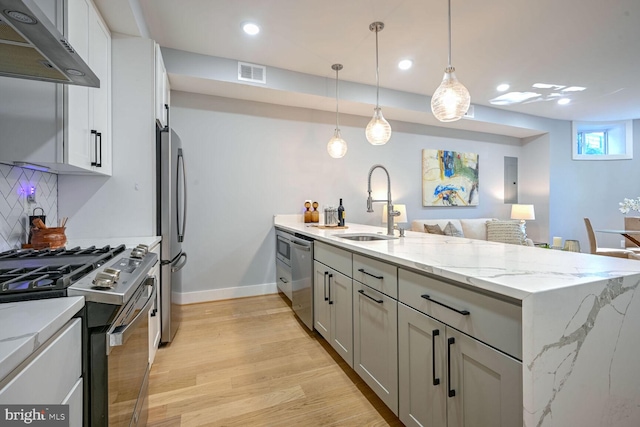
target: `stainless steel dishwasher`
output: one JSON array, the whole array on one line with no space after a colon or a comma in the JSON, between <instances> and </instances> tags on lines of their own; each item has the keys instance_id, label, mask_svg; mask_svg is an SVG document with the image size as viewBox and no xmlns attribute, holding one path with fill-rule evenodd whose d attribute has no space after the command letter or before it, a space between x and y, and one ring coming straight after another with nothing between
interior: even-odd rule
<instances>
[{"instance_id":1,"label":"stainless steel dishwasher","mask_svg":"<svg viewBox=\"0 0 640 427\"><path fill-rule=\"evenodd\" d=\"M313 329L313 240L306 237L300 234L295 234L286 233L286 237L289 241L290 251L290 256L292 295L292 307L295 313L306 326L311 330ZM285 236L284 230L278 230L277 234L280 238Z\"/></svg>"}]
</instances>

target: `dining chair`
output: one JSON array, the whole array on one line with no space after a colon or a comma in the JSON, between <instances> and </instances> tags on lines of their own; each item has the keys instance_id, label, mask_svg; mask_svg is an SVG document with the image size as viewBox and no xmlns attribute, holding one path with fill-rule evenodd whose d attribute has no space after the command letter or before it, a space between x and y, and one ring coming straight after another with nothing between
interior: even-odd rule
<instances>
[{"instance_id":1,"label":"dining chair","mask_svg":"<svg viewBox=\"0 0 640 427\"><path fill-rule=\"evenodd\" d=\"M631 231L640 231L640 217L624 217L624 229ZM628 239L625 238L625 249L632 251L637 254L640 254L640 248L634 243ZM637 236L633 236L634 238Z\"/></svg>"},{"instance_id":2,"label":"dining chair","mask_svg":"<svg viewBox=\"0 0 640 427\"><path fill-rule=\"evenodd\" d=\"M608 248L598 247L596 237L589 218L584 218L584 220L587 231L590 247L590 254L609 256L623 258L628 258L628 255L633 252L628 250L622 249Z\"/></svg>"}]
</instances>

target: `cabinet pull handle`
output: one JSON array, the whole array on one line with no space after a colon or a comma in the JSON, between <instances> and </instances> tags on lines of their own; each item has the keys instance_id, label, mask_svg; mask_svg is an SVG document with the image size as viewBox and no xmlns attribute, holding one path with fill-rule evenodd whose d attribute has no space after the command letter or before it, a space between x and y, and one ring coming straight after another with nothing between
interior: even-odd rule
<instances>
[{"instance_id":1,"label":"cabinet pull handle","mask_svg":"<svg viewBox=\"0 0 640 427\"><path fill-rule=\"evenodd\" d=\"M324 290L324 300L327 301L330 299L327 296L327 275L329 274L328 271L325 271L324 274L324 284L323 282Z\"/></svg>"},{"instance_id":2,"label":"cabinet pull handle","mask_svg":"<svg viewBox=\"0 0 640 427\"><path fill-rule=\"evenodd\" d=\"M357 291L364 296L376 302L377 303L382 304L383 302L383 300L379 300L372 297L368 295L364 292L365 291L361 289Z\"/></svg>"},{"instance_id":3,"label":"cabinet pull handle","mask_svg":"<svg viewBox=\"0 0 640 427\"><path fill-rule=\"evenodd\" d=\"M434 303L449 309L455 312L464 316L470 315L470 312L467 310L459 310L450 306L440 302L433 299L428 295L424 294L425 295L421 295L421 297Z\"/></svg>"},{"instance_id":4,"label":"cabinet pull handle","mask_svg":"<svg viewBox=\"0 0 640 427\"><path fill-rule=\"evenodd\" d=\"M448 392L448 396L451 397L455 397L456 394L455 389L451 389L451 346L456 343L455 342L455 338L451 337L452 338L448 338L447 361L447 372Z\"/></svg>"},{"instance_id":5,"label":"cabinet pull handle","mask_svg":"<svg viewBox=\"0 0 640 427\"><path fill-rule=\"evenodd\" d=\"M436 341L435 337L439 335L439 331L440 330L436 329L432 331L432 369L433 385L436 386L440 384L440 379L436 377L436 369L435 365L436 365L435 359L436 355Z\"/></svg>"},{"instance_id":6,"label":"cabinet pull handle","mask_svg":"<svg viewBox=\"0 0 640 427\"><path fill-rule=\"evenodd\" d=\"M328 277L329 278L328 283L328 290L329 288L328 296L329 304L332 305L333 303L333 301L331 299L331 279L333 276L333 274L329 274Z\"/></svg>"},{"instance_id":7,"label":"cabinet pull handle","mask_svg":"<svg viewBox=\"0 0 640 427\"><path fill-rule=\"evenodd\" d=\"M91 139L93 139L94 150L93 151L94 156L91 160L91 166L97 166L97 131L95 130L91 130L90 145L91 143Z\"/></svg>"},{"instance_id":8,"label":"cabinet pull handle","mask_svg":"<svg viewBox=\"0 0 640 427\"><path fill-rule=\"evenodd\" d=\"M382 280L383 278L383 276L377 276L366 271L362 268L360 269L358 269L358 271L377 279Z\"/></svg>"},{"instance_id":9,"label":"cabinet pull handle","mask_svg":"<svg viewBox=\"0 0 640 427\"><path fill-rule=\"evenodd\" d=\"M288 282L285 278L281 277L278 278L284 283L288 283Z\"/></svg>"},{"instance_id":10,"label":"cabinet pull handle","mask_svg":"<svg viewBox=\"0 0 640 427\"><path fill-rule=\"evenodd\" d=\"M99 151L98 150L98 148L96 148L96 164L97 168L102 166L101 160L102 162L102 140L101 136L102 136L101 132L97 132L96 137L96 145L98 140L99 140ZM98 152L100 153L99 162L98 159Z\"/></svg>"}]
</instances>

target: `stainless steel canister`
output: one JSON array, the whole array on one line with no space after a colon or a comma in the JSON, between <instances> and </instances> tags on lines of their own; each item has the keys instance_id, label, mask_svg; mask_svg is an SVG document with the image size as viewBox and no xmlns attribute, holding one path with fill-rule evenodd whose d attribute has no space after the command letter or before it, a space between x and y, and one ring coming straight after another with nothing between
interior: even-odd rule
<instances>
[{"instance_id":1,"label":"stainless steel canister","mask_svg":"<svg viewBox=\"0 0 640 427\"><path fill-rule=\"evenodd\" d=\"M330 226L337 226L338 224L338 211L336 207L328 207L324 209L324 219L325 225Z\"/></svg>"}]
</instances>

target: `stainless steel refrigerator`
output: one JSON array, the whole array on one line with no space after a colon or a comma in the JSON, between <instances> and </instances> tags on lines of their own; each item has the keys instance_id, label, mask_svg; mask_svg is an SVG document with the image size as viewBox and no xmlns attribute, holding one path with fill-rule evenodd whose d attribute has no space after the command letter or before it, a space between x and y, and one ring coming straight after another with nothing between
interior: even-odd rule
<instances>
[{"instance_id":1,"label":"stainless steel refrigerator","mask_svg":"<svg viewBox=\"0 0 640 427\"><path fill-rule=\"evenodd\" d=\"M181 146L181 140L169 126L162 128L158 124L156 128L157 164L157 213L158 235L162 235L161 253L160 292L161 308L161 343L167 343L172 341L178 329L180 317L178 308L171 294L181 291L182 275L182 269L187 261L187 254L183 251L182 246L185 236L187 212L187 199L186 176L184 152Z\"/></svg>"}]
</instances>

